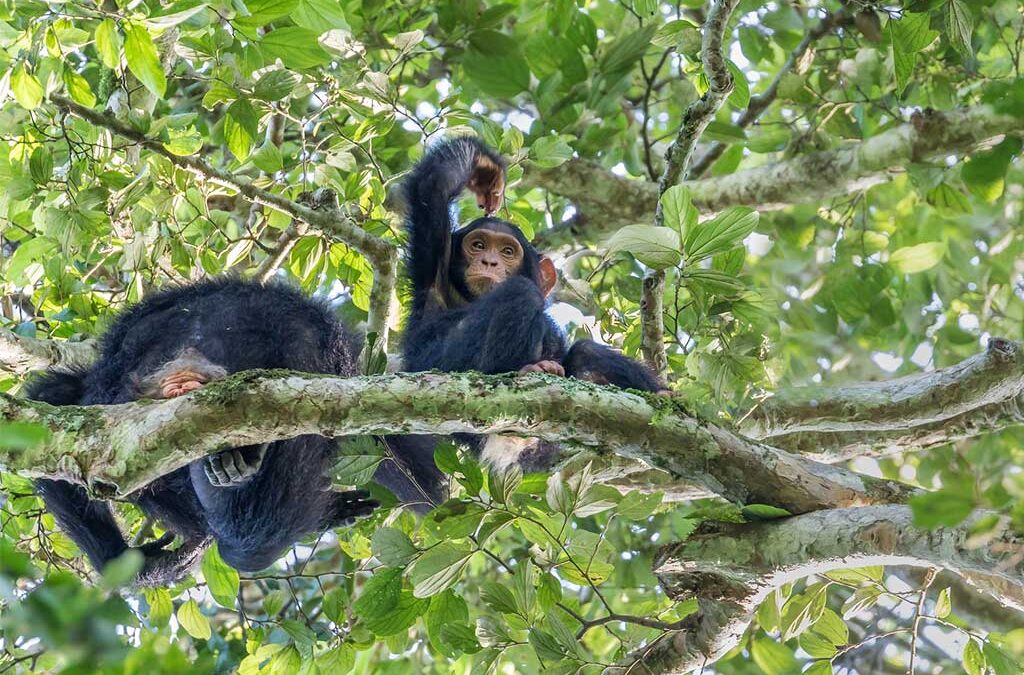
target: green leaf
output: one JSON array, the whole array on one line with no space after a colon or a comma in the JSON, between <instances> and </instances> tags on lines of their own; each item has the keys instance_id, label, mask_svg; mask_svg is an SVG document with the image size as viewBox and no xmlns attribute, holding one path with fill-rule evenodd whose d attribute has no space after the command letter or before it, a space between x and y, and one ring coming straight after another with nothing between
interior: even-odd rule
<instances>
[{"instance_id":1,"label":"green leaf","mask_svg":"<svg viewBox=\"0 0 1024 675\"><path fill-rule=\"evenodd\" d=\"M171 596L168 590L164 588L145 588L144 593L149 609L147 617L148 622L154 627L159 628L166 626L169 622L170 617L173 612L173 605Z\"/></svg>"},{"instance_id":2,"label":"green leaf","mask_svg":"<svg viewBox=\"0 0 1024 675\"><path fill-rule=\"evenodd\" d=\"M402 570L397 568L386 568L377 570L365 585L361 593L352 604L352 610L356 616L363 618L370 618L384 615L396 607L400 598L402 587Z\"/></svg>"},{"instance_id":3,"label":"green leaf","mask_svg":"<svg viewBox=\"0 0 1024 675\"><path fill-rule=\"evenodd\" d=\"M49 148L45 146L38 146L33 151L30 158L30 174L34 182L38 185L44 185L50 180L53 170L53 159L52 154Z\"/></svg>"},{"instance_id":4,"label":"green leaf","mask_svg":"<svg viewBox=\"0 0 1024 675\"><path fill-rule=\"evenodd\" d=\"M379 464L385 459L384 450L376 443L372 437L363 436L350 439L340 444L338 454L332 472L334 483L341 485L363 485L371 480Z\"/></svg>"},{"instance_id":5,"label":"green leaf","mask_svg":"<svg viewBox=\"0 0 1024 675\"><path fill-rule=\"evenodd\" d=\"M940 619L944 619L948 617L952 611L951 596L950 597L951 589L947 587L941 590L937 599L934 611L934 615Z\"/></svg>"},{"instance_id":6,"label":"green leaf","mask_svg":"<svg viewBox=\"0 0 1024 675\"><path fill-rule=\"evenodd\" d=\"M1002 196L1004 189L1006 172L1013 159L1021 151L1021 139L1012 137L1006 139L992 150L974 154L965 162L961 166L960 175L969 191L978 198L987 202L992 202Z\"/></svg>"},{"instance_id":7,"label":"green leaf","mask_svg":"<svg viewBox=\"0 0 1024 675\"><path fill-rule=\"evenodd\" d=\"M659 27L656 32L651 38L651 42L654 46L662 48L679 47L681 35L684 31L689 31L698 30L699 26L693 22L687 19L678 19L667 22Z\"/></svg>"},{"instance_id":8,"label":"green leaf","mask_svg":"<svg viewBox=\"0 0 1024 675\"><path fill-rule=\"evenodd\" d=\"M912 274L928 270L940 263L947 249L945 242L930 242L901 248L895 251L890 255L889 262L890 266L900 274Z\"/></svg>"},{"instance_id":9,"label":"green leaf","mask_svg":"<svg viewBox=\"0 0 1024 675\"><path fill-rule=\"evenodd\" d=\"M274 30L263 36L258 44L264 55L271 60L279 58L286 67L301 70L313 68L328 63L331 59L331 55L320 45L317 32L301 27L286 27Z\"/></svg>"},{"instance_id":10,"label":"green leaf","mask_svg":"<svg viewBox=\"0 0 1024 675\"><path fill-rule=\"evenodd\" d=\"M662 196L660 201L662 209L663 224L674 229L679 233L681 240L685 240L688 232L697 225L699 216L697 209L693 206L691 194L687 188L677 185L669 188Z\"/></svg>"},{"instance_id":11,"label":"green leaf","mask_svg":"<svg viewBox=\"0 0 1024 675\"><path fill-rule=\"evenodd\" d=\"M507 504L522 483L523 475L522 468L517 464L511 464L503 469L495 467L488 473L488 491L496 502L500 504Z\"/></svg>"},{"instance_id":12,"label":"green leaf","mask_svg":"<svg viewBox=\"0 0 1024 675\"><path fill-rule=\"evenodd\" d=\"M598 68L605 77L610 80L617 80L626 75L642 57L650 46L652 37L657 29L656 23L651 22L638 30L631 30L625 31L605 49L598 60Z\"/></svg>"},{"instance_id":13,"label":"green leaf","mask_svg":"<svg viewBox=\"0 0 1024 675\"><path fill-rule=\"evenodd\" d=\"M940 526L952 527L958 525L966 519L975 507L975 501L972 495L962 493L958 491L941 490L913 496L909 502L912 509L914 525L926 529L933 529Z\"/></svg>"},{"instance_id":14,"label":"green leaf","mask_svg":"<svg viewBox=\"0 0 1024 675\"><path fill-rule=\"evenodd\" d=\"M198 605L195 600L190 599L180 606L176 614L177 619L179 623L193 638L206 640L211 638L212 633L208 618L202 614Z\"/></svg>"},{"instance_id":15,"label":"green leaf","mask_svg":"<svg viewBox=\"0 0 1024 675\"><path fill-rule=\"evenodd\" d=\"M461 469L461 462L458 456L457 450L454 444L450 442L446 442L438 445L434 451L434 462L438 469L444 473L450 475L454 474Z\"/></svg>"},{"instance_id":16,"label":"green leaf","mask_svg":"<svg viewBox=\"0 0 1024 675\"><path fill-rule=\"evenodd\" d=\"M829 608L825 608L817 622L812 626L812 631L829 641L832 645L842 646L848 643L849 639L849 632L848 628L841 617L835 612Z\"/></svg>"},{"instance_id":17,"label":"green leaf","mask_svg":"<svg viewBox=\"0 0 1024 675\"><path fill-rule=\"evenodd\" d=\"M813 658L830 658L836 654L838 650L835 645L821 636L813 632L808 632L803 634L799 638L799 645L807 654Z\"/></svg>"},{"instance_id":18,"label":"green leaf","mask_svg":"<svg viewBox=\"0 0 1024 675\"><path fill-rule=\"evenodd\" d=\"M943 215L949 217L955 217L961 214L971 212L972 208L965 195L960 191L947 183L943 182L930 190L926 195L927 202L935 207Z\"/></svg>"},{"instance_id":19,"label":"green leaf","mask_svg":"<svg viewBox=\"0 0 1024 675\"><path fill-rule=\"evenodd\" d=\"M28 450L43 443L51 436L48 428L42 425L28 422L2 422L0 426L0 449L7 450Z\"/></svg>"},{"instance_id":20,"label":"green leaf","mask_svg":"<svg viewBox=\"0 0 1024 675\"><path fill-rule=\"evenodd\" d=\"M630 225L621 228L610 237L606 244L607 251L606 255L610 257L622 253L629 253L642 263L655 269L665 269L678 265L682 258L680 251L680 236L676 230L666 227L659 227L648 225Z\"/></svg>"},{"instance_id":21,"label":"green leaf","mask_svg":"<svg viewBox=\"0 0 1024 675\"><path fill-rule=\"evenodd\" d=\"M402 567L415 557L418 551L410 539L404 532L392 527L381 527L373 534L371 546L373 555L387 566Z\"/></svg>"},{"instance_id":22,"label":"green leaf","mask_svg":"<svg viewBox=\"0 0 1024 675\"><path fill-rule=\"evenodd\" d=\"M422 554L408 569L407 573L414 588L413 593L416 598L426 598L441 592L456 582L472 556L474 551L465 547L459 547L447 542L442 542Z\"/></svg>"},{"instance_id":23,"label":"green leaf","mask_svg":"<svg viewBox=\"0 0 1024 675\"><path fill-rule=\"evenodd\" d=\"M250 15L236 17L233 23L239 27L251 29L261 28L279 18L291 14L297 7L300 0L247 0L245 4Z\"/></svg>"},{"instance_id":24,"label":"green leaf","mask_svg":"<svg viewBox=\"0 0 1024 675\"><path fill-rule=\"evenodd\" d=\"M961 659L964 670L967 675L983 675L987 664L985 657L975 640L970 639L965 646Z\"/></svg>"},{"instance_id":25,"label":"green leaf","mask_svg":"<svg viewBox=\"0 0 1024 675\"><path fill-rule=\"evenodd\" d=\"M734 63L728 59L727 64L728 69L732 76L734 88L728 99L730 104L740 109L745 109L749 104L751 96L749 85L744 72Z\"/></svg>"},{"instance_id":26,"label":"green leaf","mask_svg":"<svg viewBox=\"0 0 1024 675\"><path fill-rule=\"evenodd\" d=\"M176 129L172 128L166 130L167 140L163 142L163 146L170 152L179 156L189 156L195 154L202 148L203 142L203 138L196 129L192 127L184 129Z\"/></svg>"},{"instance_id":27,"label":"green leaf","mask_svg":"<svg viewBox=\"0 0 1024 675\"><path fill-rule=\"evenodd\" d=\"M761 504L750 504L742 507L742 514L750 521L759 521L780 519L792 516L790 511L769 505Z\"/></svg>"},{"instance_id":28,"label":"green leaf","mask_svg":"<svg viewBox=\"0 0 1024 675\"><path fill-rule=\"evenodd\" d=\"M738 245L755 230L759 221L759 213L747 207L734 207L720 213L714 218L699 224L688 230L683 246L687 262L692 264L729 250Z\"/></svg>"},{"instance_id":29,"label":"green leaf","mask_svg":"<svg viewBox=\"0 0 1024 675\"><path fill-rule=\"evenodd\" d=\"M868 566L859 568L847 569L839 569L826 572L824 576L838 582L856 586L866 583L876 582L881 583L884 575L884 566Z\"/></svg>"},{"instance_id":30,"label":"green leaf","mask_svg":"<svg viewBox=\"0 0 1024 675\"><path fill-rule=\"evenodd\" d=\"M617 507L618 513L623 517L632 520L640 520L645 519L652 514L657 507L663 502L663 493L658 492L652 493L643 493L638 490L634 490L626 494L619 503Z\"/></svg>"},{"instance_id":31,"label":"green leaf","mask_svg":"<svg viewBox=\"0 0 1024 675\"><path fill-rule=\"evenodd\" d=\"M795 675L800 672L799 664L790 648L785 645L770 638L758 637L752 640L750 646L751 655L754 661L761 669L765 675Z\"/></svg>"},{"instance_id":32,"label":"green leaf","mask_svg":"<svg viewBox=\"0 0 1024 675\"><path fill-rule=\"evenodd\" d=\"M254 86L253 93L255 97L268 102L275 102L288 96L293 90L298 82L299 76L287 70L280 69L270 71L261 76Z\"/></svg>"},{"instance_id":33,"label":"green leaf","mask_svg":"<svg viewBox=\"0 0 1024 675\"><path fill-rule=\"evenodd\" d=\"M121 37L113 20L105 19L97 26L94 36L97 53L105 66L111 69L116 69L120 65Z\"/></svg>"},{"instance_id":34,"label":"green leaf","mask_svg":"<svg viewBox=\"0 0 1024 675\"><path fill-rule=\"evenodd\" d=\"M234 609L239 589L239 573L225 562L219 554L218 546L215 542L205 553L201 566L202 572L212 596L222 606L230 609Z\"/></svg>"},{"instance_id":35,"label":"green leaf","mask_svg":"<svg viewBox=\"0 0 1024 675\"><path fill-rule=\"evenodd\" d=\"M905 12L899 21L889 21L888 26L893 52L894 68L897 86L896 90L897 96L901 95L908 85L917 61L917 53L932 43L938 34L929 27L931 16L927 13L915 13Z\"/></svg>"},{"instance_id":36,"label":"green leaf","mask_svg":"<svg viewBox=\"0 0 1024 675\"><path fill-rule=\"evenodd\" d=\"M223 133L229 149L240 161L248 157L252 144L258 133L258 118L256 112L248 101L244 99L238 99L228 107L224 121L224 128Z\"/></svg>"},{"instance_id":37,"label":"green leaf","mask_svg":"<svg viewBox=\"0 0 1024 675\"><path fill-rule=\"evenodd\" d=\"M335 29L350 29L338 0L300 0L295 10L290 16L297 25L311 30L319 34Z\"/></svg>"},{"instance_id":38,"label":"green leaf","mask_svg":"<svg viewBox=\"0 0 1024 675\"><path fill-rule=\"evenodd\" d=\"M826 593L824 584L809 587L804 593L791 597L784 606L782 611L781 626L783 634L782 641L787 641L802 634L818 621L825 609Z\"/></svg>"},{"instance_id":39,"label":"green leaf","mask_svg":"<svg viewBox=\"0 0 1024 675\"><path fill-rule=\"evenodd\" d=\"M444 638L443 628L447 625L463 625L473 634L473 630L468 625L469 617L468 606L465 600L450 590L431 597L429 609L426 613L425 620L428 636L432 645L447 657L454 658L464 650ZM476 645L476 639L474 635L471 641Z\"/></svg>"},{"instance_id":40,"label":"green leaf","mask_svg":"<svg viewBox=\"0 0 1024 675\"><path fill-rule=\"evenodd\" d=\"M255 166L265 173L272 174L280 170L283 166L283 158L279 148L272 141L267 140L257 148L256 152L251 156L251 160Z\"/></svg>"},{"instance_id":41,"label":"green leaf","mask_svg":"<svg viewBox=\"0 0 1024 675\"><path fill-rule=\"evenodd\" d=\"M403 590L396 605L386 613L378 613L364 618L364 625L375 634L379 636L385 636L394 635L406 630L413 625L418 617L423 615L429 609L429 600L417 598L413 593L407 590Z\"/></svg>"},{"instance_id":42,"label":"green leaf","mask_svg":"<svg viewBox=\"0 0 1024 675\"><path fill-rule=\"evenodd\" d=\"M984 644L983 651L988 666L994 673L994 675L1020 675L1021 669L1017 663L1012 658L990 639L989 641Z\"/></svg>"},{"instance_id":43,"label":"green leaf","mask_svg":"<svg viewBox=\"0 0 1024 675\"><path fill-rule=\"evenodd\" d=\"M974 26L974 20L970 9L963 0L949 0L945 10L945 24L947 36L950 42L963 59L969 59L973 57L973 48L971 42Z\"/></svg>"},{"instance_id":44,"label":"green leaf","mask_svg":"<svg viewBox=\"0 0 1024 675\"><path fill-rule=\"evenodd\" d=\"M63 71L62 77L65 86L72 99L81 104L87 107L92 107L96 104L96 99L87 80L81 75L67 67Z\"/></svg>"},{"instance_id":45,"label":"green leaf","mask_svg":"<svg viewBox=\"0 0 1024 675\"><path fill-rule=\"evenodd\" d=\"M162 98L166 89L166 78L162 68L157 50L148 32L144 26L130 22L125 24L125 56L129 70L138 78L140 82L156 96Z\"/></svg>"},{"instance_id":46,"label":"green leaf","mask_svg":"<svg viewBox=\"0 0 1024 675\"><path fill-rule=\"evenodd\" d=\"M565 139L572 137L562 136L543 136L531 145L529 156L532 161L542 168L554 168L571 159L574 153L573 149Z\"/></svg>"},{"instance_id":47,"label":"green leaf","mask_svg":"<svg viewBox=\"0 0 1024 675\"><path fill-rule=\"evenodd\" d=\"M853 595L844 602L842 609L842 615L843 619L848 620L854 616L869 609L875 605L882 594L882 590L872 586L859 588Z\"/></svg>"},{"instance_id":48,"label":"green leaf","mask_svg":"<svg viewBox=\"0 0 1024 675\"><path fill-rule=\"evenodd\" d=\"M16 67L11 76L11 89L19 105L28 110L33 110L41 104L44 92L43 87L35 75L29 73L24 62Z\"/></svg>"},{"instance_id":49,"label":"green leaf","mask_svg":"<svg viewBox=\"0 0 1024 675\"><path fill-rule=\"evenodd\" d=\"M467 77L475 83L485 94L499 98L510 98L527 89L530 83L530 69L518 43L515 39L505 34L491 30L475 31L469 38L470 47L462 58L462 65Z\"/></svg>"},{"instance_id":50,"label":"green leaf","mask_svg":"<svg viewBox=\"0 0 1024 675\"><path fill-rule=\"evenodd\" d=\"M485 582L480 591L480 598L483 603L496 612L507 614L518 614L518 610L515 599L511 591L506 585L496 582Z\"/></svg>"},{"instance_id":51,"label":"green leaf","mask_svg":"<svg viewBox=\"0 0 1024 675\"><path fill-rule=\"evenodd\" d=\"M157 31L162 31L181 24L207 9L208 3L204 2L188 8L178 11L160 15L148 17L145 22L148 27Z\"/></svg>"}]
</instances>

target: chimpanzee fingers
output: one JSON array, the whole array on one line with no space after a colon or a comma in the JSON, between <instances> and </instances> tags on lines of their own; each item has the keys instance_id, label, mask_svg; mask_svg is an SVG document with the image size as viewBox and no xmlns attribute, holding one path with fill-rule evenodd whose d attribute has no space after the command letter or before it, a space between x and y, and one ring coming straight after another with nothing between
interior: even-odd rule
<instances>
[{"instance_id":1,"label":"chimpanzee fingers","mask_svg":"<svg viewBox=\"0 0 1024 675\"><path fill-rule=\"evenodd\" d=\"M564 376L565 372L564 368L559 362L551 360L545 360L522 367L519 372L522 373L545 373L560 376Z\"/></svg>"},{"instance_id":2,"label":"chimpanzee fingers","mask_svg":"<svg viewBox=\"0 0 1024 675\"><path fill-rule=\"evenodd\" d=\"M207 457L204 463L204 473L211 484L217 487L237 486L251 479L259 470L269 444L262 444L258 446L227 450Z\"/></svg>"},{"instance_id":3,"label":"chimpanzee fingers","mask_svg":"<svg viewBox=\"0 0 1024 675\"><path fill-rule=\"evenodd\" d=\"M146 543L136 547L145 556L151 556L161 552L165 546L174 541L175 534L171 532L167 532L159 538L151 542Z\"/></svg>"}]
</instances>

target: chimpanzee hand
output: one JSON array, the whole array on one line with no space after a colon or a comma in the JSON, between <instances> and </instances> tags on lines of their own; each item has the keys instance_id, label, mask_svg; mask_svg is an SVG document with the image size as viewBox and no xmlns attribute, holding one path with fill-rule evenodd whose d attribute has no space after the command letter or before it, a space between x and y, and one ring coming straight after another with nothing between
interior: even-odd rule
<instances>
[{"instance_id":1,"label":"chimpanzee hand","mask_svg":"<svg viewBox=\"0 0 1024 675\"><path fill-rule=\"evenodd\" d=\"M478 154L468 183L466 187L476 195L478 205L488 215L495 213L501 206L505 184L504 169L483 154Z\"/></svg>"},{"instance_id":2,"label":"chimpanzee hand","mask_svg":"<svg viewBox=\"0 0 1024 675\"><path fill-rule=\"evenodd\" d=\"M378 501L370 498L369 492L364 490L335 492L331 518L328 527L335 527L345 526L353 524L358 517L370 515L379 505Z\"/></svg>"},{"instance_id":3,"label":"chimpanzee hand","mask_svg":"<svg viewBox=\"0 0 1024 675\"><path fill-rule=\"evenodd\" d=\"M552 360L545 360L533 364L529 364L520 368L519 373L545 373L558 376L565 376L565 371L562 365L556 361Z\"/></svg>"},{"instance_id":4,"label":"chimpanzee hand","mask_svg":"<svg viewBox=\"0 0 1024 675\"><path fill-rule=\"evenodd\" d=\"M269 443L226 450L204 458L204 472L211 485L218 487L233 487L243 484L252 478L259 471Z\"/></svg>"}]
</instances>

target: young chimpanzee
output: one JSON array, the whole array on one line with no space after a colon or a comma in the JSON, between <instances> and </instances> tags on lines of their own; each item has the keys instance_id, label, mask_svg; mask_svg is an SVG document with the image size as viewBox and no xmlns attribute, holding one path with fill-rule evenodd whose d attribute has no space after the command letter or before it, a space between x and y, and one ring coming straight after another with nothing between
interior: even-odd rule
<instances>
[{"instance_id":1,"label":"young chimpanzee","mask_svg":"<svg viewBox=\"0 0 1024 675\"><path fill-rule=\"evenodd\" d=\"M653 392L665 392L665 386L641 364L591 340L580 340L567 349L565 336L546 312L546 298L558 279L552 260L536 251L517 226L489 215L500 207L504 188L505 160L475 139L462 137L433 146L411 173L406 185L410 242L407 266L414 298L403 342L404 369L411 371L434 369L453 372L473 370L486 373L543 372ZM487 215L453 232L452 204L468 186ZM514 439L499 443L490 438L481 449L486 460L502 464L526 458L507 454L520 452L524 445ZM547 459L534 450L528 462L539 469ZM479 439L471 439L471 445L480 445Z\"/></svg>"},{"instance_id":2,"label":"young chimpanzee","mask_svg":"<svg viewBox=\"0 0 1024 675\"><path fill-rule=\"evenodd\" d=\"M143 398L168 398L182 395L211 381L242 370L275 368L344 375L356 373L352 338L328 310L284 285L260 285L233 279L223 279L156 293L120 316L102 340L100 358L88 371L72 373L49 372L29 385L28 397L57 405L115 404ZM305 535L350 522L371 512L377 505L364 491L332 492L328 471L336 447L335 440L308 435L273 443L223 450L156 480L129 498L185 542L176 552L163 549L173 535L140 547L146 561L137 583L157 585L171 582L183 575L211 537L217 541L221 556L236 569L254 571L268 567L290 546ZM60 480L38 479L35 486L62 529L79 545L97 570L129 548L108 503L91 499L83 487Z\"/></svg>"}]
</instances>

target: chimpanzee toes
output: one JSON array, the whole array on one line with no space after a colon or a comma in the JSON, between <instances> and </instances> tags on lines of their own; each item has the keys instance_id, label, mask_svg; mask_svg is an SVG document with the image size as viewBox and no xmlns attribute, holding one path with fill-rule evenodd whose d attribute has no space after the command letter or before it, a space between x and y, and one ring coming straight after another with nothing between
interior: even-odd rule
<instances>
[{"instance_id":1,"label":"chimpanzee toes","mask_svg":"<svg viewBox=\"0 0 1024 675\"><path fill-rule=\"evenodd\" d=\"M521 373L545 373L558 376L564 376L565 372L564 368L559 362L552 360L545 360L522 367L519 371Z\"/></svg>"},{"instance_id":2,"label":"chimpanzee toes","mask_svg":"<svg viewBox=\"0 0 1024 675\"><path fill-rule=\"evenodd\" d=\"M228 487L241 485L251 479L259 470L268 444L261 444L252 453L253 448L239 449L231 449L206 457L204 461L204 472L211 485L218 487Z\"/></svg>"}]
</instances>

